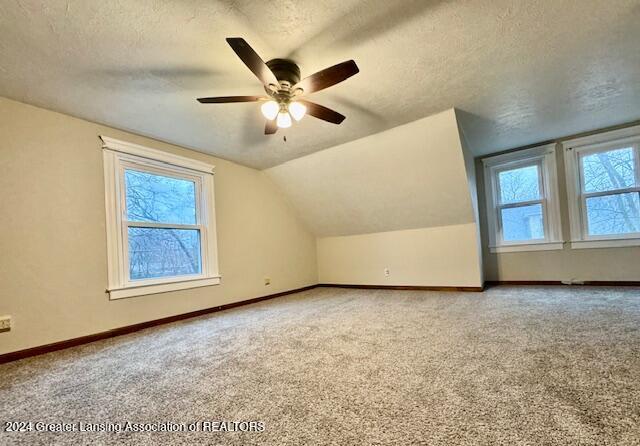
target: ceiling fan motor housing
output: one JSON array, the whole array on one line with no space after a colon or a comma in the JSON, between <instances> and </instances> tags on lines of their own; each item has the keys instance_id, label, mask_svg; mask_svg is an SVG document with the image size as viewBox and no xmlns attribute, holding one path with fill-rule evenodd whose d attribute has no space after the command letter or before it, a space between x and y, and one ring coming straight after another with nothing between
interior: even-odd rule
<instances>
[{"instance_id":1,"label":"ceiling fan motor housing","mask_svg":"<svg viewBox=\"0 0 640 446\"><path fill-rule=\"evenodd\" d=\"M300 81L300 70L296 63L288 59L273 59L266 62L266 64L280 82L287 82L291 87Z\"/></svg>"}]
</instances>

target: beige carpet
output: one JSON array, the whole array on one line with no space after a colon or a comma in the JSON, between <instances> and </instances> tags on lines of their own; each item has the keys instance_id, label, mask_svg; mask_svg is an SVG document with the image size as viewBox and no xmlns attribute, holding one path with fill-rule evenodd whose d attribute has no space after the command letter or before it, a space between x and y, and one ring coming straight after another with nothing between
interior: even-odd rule
<instances>
[{"instance_id":1,"label":"beige carpet","mask_svg":"<svg viewBox=\"0 0 640 446\"><path fill-rule=\"evenodd\" d=\"M0 422L21 421L60 423L155 423L192 423L202 421L263 421L264 432L150 432L0 433L1 444L157 444L426 445L552 445L640 445L640 290L631 288L557 287L497 287L481 293L346 290L322 288L47 355L0 366Z\"/></svg>"}]
</instances>

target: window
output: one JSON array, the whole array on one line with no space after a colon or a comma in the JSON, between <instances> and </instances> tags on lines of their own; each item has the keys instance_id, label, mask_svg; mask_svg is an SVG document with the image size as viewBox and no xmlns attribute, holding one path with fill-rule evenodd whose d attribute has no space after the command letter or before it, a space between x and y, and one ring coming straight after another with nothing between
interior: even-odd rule
<instances>
[{"instance_id":1,"label":"window","mask_svg":"<svg viewBox=\"0 0 640 446\"><path fill-rule=\"evenodd\" d=\"M484 159L485 175L485 187L489 228L490 248L492 252L501 252L562 249L555 164L555 145L550 145Z\"/></svg>"},{"instance_id":2,"label":"window","mask_svg":"<svg viewBox=\"0 0 640 446\"><path fill-rule=\"evenodd\" d=\"M108 290L112 299L218 284L220 280L217 270L217 261L213 196L213 166L193 160L104 137L103 142L106 196L109 281Z\"/></svg>"},{"instance_id":3,"label":"window","mask_svg":"<svg viewBox=\"0 0 640 446\"><path fill-rule=\"evenodd\" d=\"M640 128L637 127L564 142L571 225L572 247L578 248L627 246L640 244L640 164L639 158Z\"/></svg>"}]
</instances>

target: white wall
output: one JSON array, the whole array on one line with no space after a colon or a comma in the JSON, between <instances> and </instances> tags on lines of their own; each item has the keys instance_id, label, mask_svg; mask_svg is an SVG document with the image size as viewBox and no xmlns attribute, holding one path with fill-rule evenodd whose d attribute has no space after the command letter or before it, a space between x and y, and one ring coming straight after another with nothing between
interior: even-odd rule
<instances>
[{"instance_id":1,"label":"white wall","mask_svg":"<svg viewBox=\"0 0 640 446\"><path fill-rule=\"evenodd\" d=\"M471 201L455 113L452 109L444 112L290 161L265 171L282 188L312 231L319 237L358 234L475 222Z\"/></svg>"},{"instance_id":2,"label":"white wall","mask_svg":"<svg viewBox=\"0 0 640 446\"><path fill-rule=\"evenodd\" d=\"M319 276L320 283L339 284L414 286L453 286L478 287L482 285L481 270L478 260L476 229L475 223L348 236L319 238L317 244ZM386 268L390 271L388 277L383 273Z\"/></svg>"},{"instance_id":3,"label":"white wall","mask_svg":"<svg viewBox=\"0 0 640 446\"><path fill-rule=\"evenodd\" d=\"M0 233L0 314L13 316L13 330L0 334L0 354L103 331L114 328L301 287L317 283L316 248L315 238L298 217L277 188L264 173L216 158L6 99L0 98ZM223 277L222 285L111 301L105 293L107 282L104 188L101 144L97 135L104 135L205 161L216 166L215 184L220 271ZM269 276L273 283L268 288L263 285L265 275Z\"/></svg>"},{"instance_id":4,"label":"white wall","mask_svg":"<svg viewBox=\"0 0 640 446\"><path fill-rule=\"evenodd\" d=\"M317 236L319 274L321 283L410 285L423 286L482 286L481 255L477 225L473 160L463 152L455 111L450 110L294 160L266 171L284 191ZM382 273L387 266L392 271L388 277Z\"/></svg>"}]
</instances>

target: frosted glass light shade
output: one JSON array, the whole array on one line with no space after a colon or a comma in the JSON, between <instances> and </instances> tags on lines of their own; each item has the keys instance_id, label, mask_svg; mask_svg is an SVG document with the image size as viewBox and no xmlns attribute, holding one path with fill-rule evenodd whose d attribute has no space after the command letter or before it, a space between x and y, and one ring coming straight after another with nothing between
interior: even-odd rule
<instances>
[{"instance_id":1,"label":"frosted glass light shade","mask_svg":"<svg viewBox=\"0 0 640 446\"><path fill-rule=\"evenodd\" d=\"M277 116L277 126L280 128L287 128L291 127L292 123L291 116L286 112L280 112Z\"/></svg>"},{"instance_id":2,"label":"frosted glass light shade","mask_svg":"<svg viewBox=\"0 0 640 446\"><path fill-rule=\"evenodd\" d=\"M288 110L291 115L296 121L299 121L303 118L306 113L307 107L303 104L299 102L293 102L289 103Z\"/></svg>"},{"instance_id":3,"label":"frosted glass light shade","mask_svg":"<svg viewBox=\"0 0 640 446\"><path fill-rule=\"evenodd\" d=\"M265 118L269 120L274 120L278 114L280 107L276 101L271 100L262 104L261 111Z\"/></svg>"}]
</instances>

